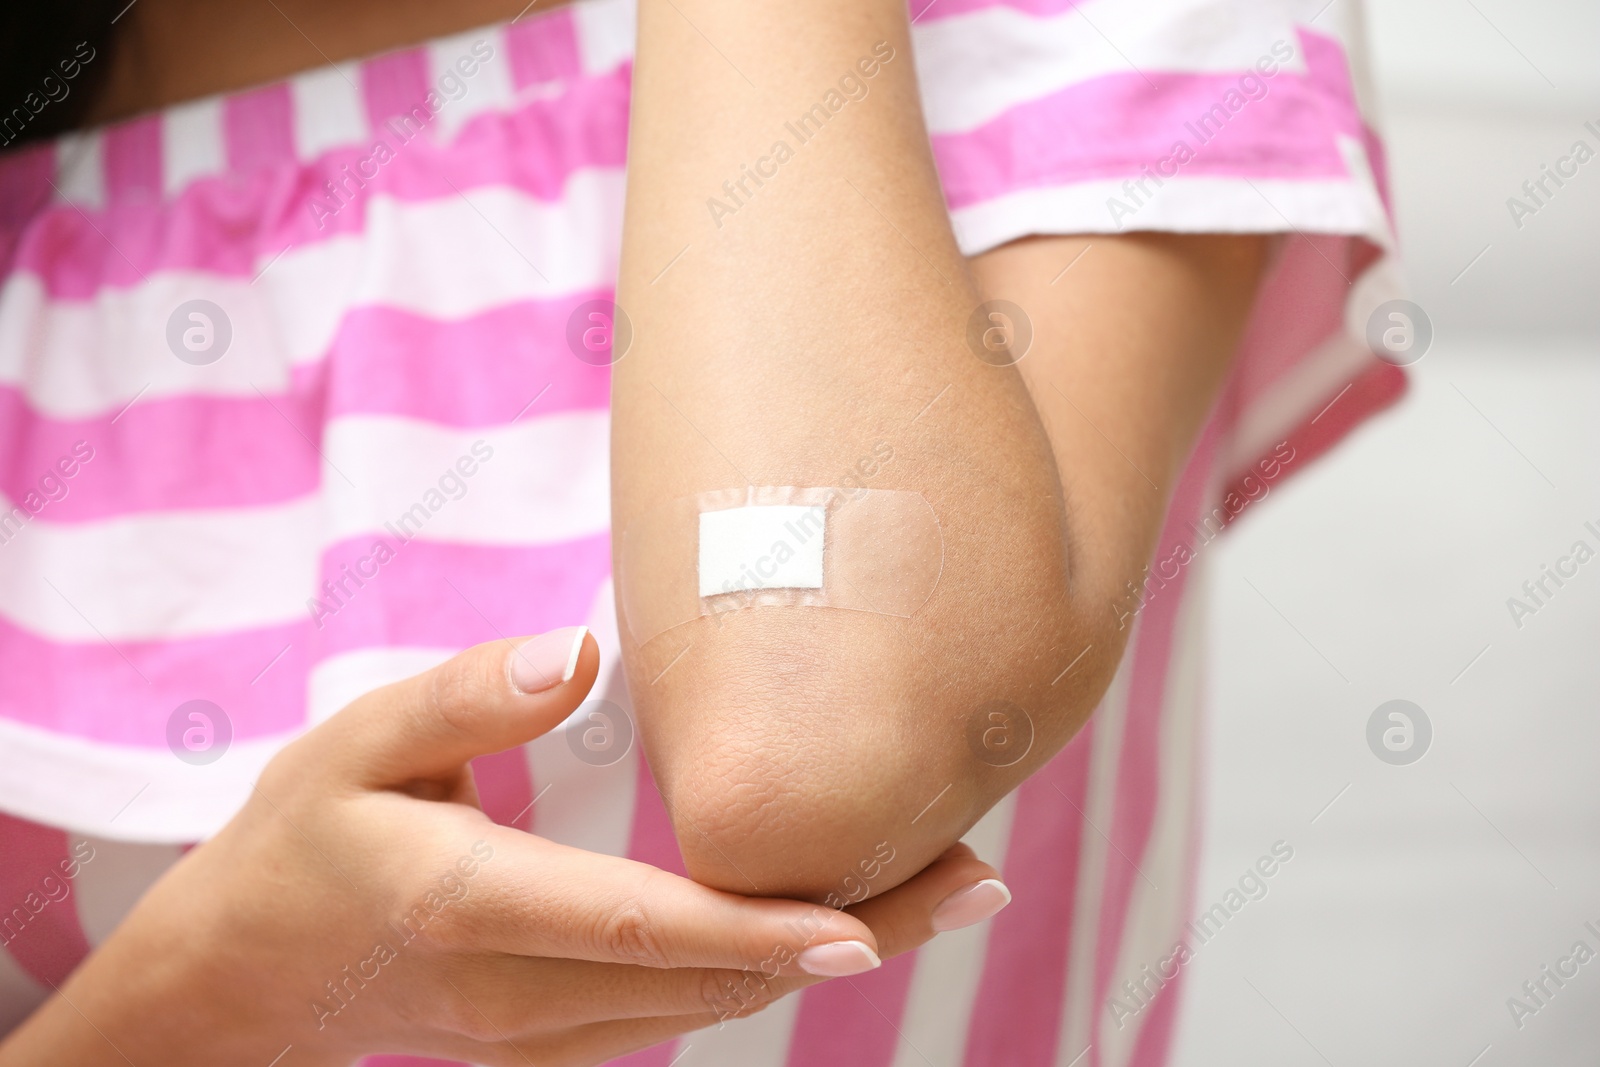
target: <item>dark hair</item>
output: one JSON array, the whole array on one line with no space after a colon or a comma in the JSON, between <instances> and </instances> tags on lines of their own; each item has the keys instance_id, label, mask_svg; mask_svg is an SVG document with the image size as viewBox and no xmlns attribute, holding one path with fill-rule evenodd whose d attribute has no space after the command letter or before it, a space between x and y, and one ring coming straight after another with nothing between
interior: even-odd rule
<instances>
[{"instance_id":1,"label":"dark hair","mask_svg":"<svg viewBox=\"0 0 1600 1067\"><path fill-rule=\"evenodd\" d=\"M81 125L109 71L109 53L116 21L131 5L125 0L75 0L57 6L8 0L0 8L0 150L50 138Z\"/></svg>"}]
</instances>

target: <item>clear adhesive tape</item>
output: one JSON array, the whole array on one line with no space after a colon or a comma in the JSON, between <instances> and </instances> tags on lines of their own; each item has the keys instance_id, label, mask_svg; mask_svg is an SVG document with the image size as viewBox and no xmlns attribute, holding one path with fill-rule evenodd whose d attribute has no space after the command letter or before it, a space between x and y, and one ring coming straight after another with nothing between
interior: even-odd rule
<instances>
[{"instance_id":1,"label":"clear adhesive tape","mask_svg":"<svg viewBox=\"0 0 1600 1067\"><path fill-rule=\"evenodd\" d=\"M750 486L673 499L640 516L623 531L619 555L621 599L627 627L639 643L704 616L759 607L828 607L909 618L930 598L942 572L944 551L941 527L933 508L919 492L899 490Z\"/></svg>"}]
</instances>

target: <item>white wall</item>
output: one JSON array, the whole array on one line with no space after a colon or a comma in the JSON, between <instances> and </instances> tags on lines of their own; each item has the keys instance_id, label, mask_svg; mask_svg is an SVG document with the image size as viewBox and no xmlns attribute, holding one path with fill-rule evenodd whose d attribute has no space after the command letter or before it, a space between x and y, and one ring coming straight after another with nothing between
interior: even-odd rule
<instances>
[{"instance_id":1,"label":"white wall","mask_svg":"<svg viewBox=\"0 0 1600 1067\"><path fill-rule=\"evenodd\" d=\"M1368 6L1380 100L1385 105L1398 217L1415 295L1436 321L1436 346L1413 370L1412 395L1245 518L1215 556L1207 840L1197 895L1211 902L1278 838L1293 843L1297 856L1188 968L1177 1065L1591 1067L1600 1055L1600 957L1585 966L1518 1030L1505 1001L1582 939L1600 953L1600 880L1600 558L1586 565L1518 629L1505 602L1580 538L1600 549L1600 469L1600 159L1593 161L1518 231L1503 202L1600 117L1600 4L1592 0L1377 0ZM1436 734L1426 757L1409 767L1387 766L1367 749L1364 724L1380 702L1409 698L1428 713ZM1491 249L1460 279L1455 277L1486 244ZM1557 84L1553 90L1517 51Z\"/></svg>"},{"instance_id":2,"label":"white wall","mask_svg":"<svg viewBox=\"0 0 1600 1067\"><path fill-rule=\"evenodd\" d=\"M1600 129L1600 3L1590 0L1377 0L1367 5L1372 62L1391 157L1397 215L1417 299L1437 321L1462 329L1551 332L1600 330L1600 157L1587 164L1541 208L1516 226L1506 202L1553 164L1581 137L1600 150L1600 133L1584 130L1586 120Z\"/></svg>"}]
</instances>

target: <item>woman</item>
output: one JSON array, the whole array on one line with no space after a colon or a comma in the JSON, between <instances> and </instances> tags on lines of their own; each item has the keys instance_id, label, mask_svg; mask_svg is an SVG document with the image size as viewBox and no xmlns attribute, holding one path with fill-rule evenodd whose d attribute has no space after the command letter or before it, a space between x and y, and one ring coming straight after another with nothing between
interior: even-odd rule
<instances>
[{"instance_id":1,"label":"woman","mask_svg":"<svg viewBox=\"0 0 1600 1067\"><path fill-rule=\"evenodd\" d=\"M366 1051L593 1063L765 1004L811 975L862 974L638 1055L641 1062L1160 1063L1172 1031L1190 870L1196 564L1223 524L1398 391L1398 374L1343 331L1386 295L1369 267L1391 240L1378 198L1376 146L1355 105L1345 7L1269 16L1233 6L941 2L921 8L640 3L636 71L630 7L590 1L463 34L514 9L372 14L361 2L235 10L141 0L101 51L67 45L23 125L74 99L63 61L108 63L91 120L123 120L6 156L9 268L3 306L9 435L4 585L6 849L23 915L6 941L14 1019L73 977L0 1051L0 1061L349 1060ZM623 548L620 629L609 610L612 540L672 499L739 486L837 486L853 470L873 488L919 493L939 517L946 567L932 596L902 625L867 612L755 610L654 634L635 631ZM804 903L762 903L605 862L621 854L725 891L857 905L819 931ZM599 642L569 632L511 654L506 638L588 620ZM610 700L531 742L574 708L597 676ZM877 960L964 920L970 928L880 968ZM969 834L1004 875L946 846ZM182 845L208 836L229 827L158 881ZM335 66L429 37L431 45ZM632 686L613 684L622 646Z\"/></svg>"}]
</instances>

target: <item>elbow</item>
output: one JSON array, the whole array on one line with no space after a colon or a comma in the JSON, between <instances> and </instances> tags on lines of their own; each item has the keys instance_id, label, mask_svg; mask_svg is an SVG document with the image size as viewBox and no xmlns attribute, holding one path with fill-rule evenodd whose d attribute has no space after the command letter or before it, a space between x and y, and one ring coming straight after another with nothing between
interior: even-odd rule
<instances>
[{"instance_id":1,"label":"elbow","mask_svg":"<svg viewBox=\"0 0 1600 1067\"><path fill-rule=\"evenodd\" d=\"M989 808L1056 753L1083 724L1109 681L1121 648L1114 614L1069 596L1064 513L1049 462L1011 466L979 486L967 467L923 491L942 519L945 564L932 598L910 618L827 608L753 608L703 620L626 655L641 734L691 876L708 885L744 894L790 896L837 904L884 891L914 875L964 834Z\"/></svg>"},{"instance_id":2,"label":"elbow","mask_svg":"<svg viewBox=\"0 0 1600 1067\"><path fill-rule=\"evenodd\" d=\"M848 611L741 611L698 637L681 661L637 704L646 747L690 876L706 885L748 895L787 896L843 907L907 881L967 831L990 807L1050 758L1080 727L1108 681L1116 657L1100 651L1112 642L1082 634L1083 626L1040 598L1037 618L985 623L977 606L967 614L980 625L919 631L902 621ZM1062 672L1087 644L1093 646L1063 679Z\"/></svg>"},{"instance_id":3,"label":"elbow","mask_svg":"<svg viewBox=\"0 0 1600 1067\"><path fill-rule=\"evenodd\" d=\"M668 695L641 708L640 717L653 767L689 873L705 885L750 895L795 897L840 907L899 884L919 871L981 814L969 785L966 752L943 742L951 727L894 638L881 621L849 612L744 612L696 645L700 661L680 664L696 696L687 708Z\"/></svg>"}]
</instances>

